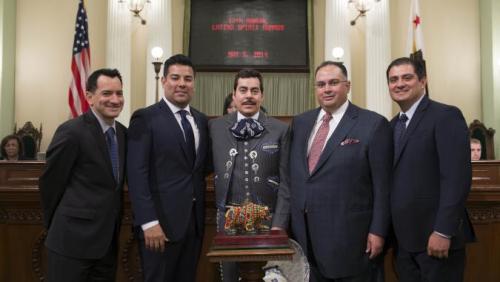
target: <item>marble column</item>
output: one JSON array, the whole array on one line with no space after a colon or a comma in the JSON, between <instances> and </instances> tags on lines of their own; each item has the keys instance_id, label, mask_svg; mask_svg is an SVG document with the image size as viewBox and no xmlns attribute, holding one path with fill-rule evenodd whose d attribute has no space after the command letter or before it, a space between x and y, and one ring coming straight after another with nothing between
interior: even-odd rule
<instances>
[{"instance_id":1,"label":"marble column","mask_svg":"<svg viewBox=\"0 0 500 282\"><path fill-rule=\"evenodd\" d=\"M125 105L118 119L122 123L128 126L131 114L131 59L132 53L131 36L131 26L132 14L128 9L128 5L125 1L121 3L116 0L108 0L107 40L106 59L106 67L119 69L122 77Z\"/></svg>"},{"instance_id":2,"label":"marble column","mask_svg":"<svg viewBox=\"0 0 500 282\"><path fill-rule=\"evenodd\" d=\"M392 102L388 93L385 71L391 60L390 14L389 7L389 0L382 0L374 4L372 9L366 14L366 95L366 108L374 111L390 119L392 115Z\"/></svg>"},{"instance_id":3,"label":"marble column","mask_svg":"<svg viewBox=\"0 0 500 282\"><path fill-rule=\"evenodd\" d=\"M150 105L156 102L156 95L155 91L156 87L155 82L156 84L154 69L152 64L153 60L151 53L151 48L158 46L162 48L164 52L162 60L163 62L168 58L173 55L172 52L172 5L171 0L152 0L148 12L147 16L148 24L148 45L146 57L147 72L146 81L146 106ZM159 98L163 97L163 91L159 80L158 90L159 88ZM163 66L159 75L161 80L163 72Z\"/></svg>"},{"instance_id":4,"label":"marble column","mask_svg":"<svg viewBox=\"0 0 500 282\"><path fill-rule=\"evenodd\" d=\"M333 48L340 47L344 49L344 55L342 59L340 59L346 66L348 73L350 73L351 65L350 37L349 39L350 26L348 1L344 0L333 0L325 2L325 43L324 54L325 60L330 60L334 61L337 59L333 57L332 52Z\"/></svg>"}]
</instances>

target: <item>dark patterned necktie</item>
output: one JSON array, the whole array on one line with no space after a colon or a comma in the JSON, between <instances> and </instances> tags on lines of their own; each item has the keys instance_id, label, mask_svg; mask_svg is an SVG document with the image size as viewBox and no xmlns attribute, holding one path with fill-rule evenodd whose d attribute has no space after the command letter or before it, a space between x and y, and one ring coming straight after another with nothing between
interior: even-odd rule
<instances>
[{"instance_id":1,"label":"dark patterned necktie","mask_svg":"<svg viewBox=\"0 0 500 282\"><path fill-rule=\"evenodd\" d=\"M187 118L187 113L189 113L185 110L179 110L178 113L180 114L181 118L181 123L184 133L185 141L187 145L188 149L188 155L192 164L194 164L195 156L195 146L194 135L192 127L190 123Z\"/></svg>"},{"instance_id":2,"label":"dark patterned necktie","mask_svg":"<svg viewBox=\"0 0 500 282\"><path fill-rule=\"evenodd\" d=\"M108 148L109 153L112 165L113 174L116 181L117 180L118 182L119 177L118 170L119 164L117 143L115 137L115 131L113 127L110 127L106 132L106 137Z\"/></svg>"},{"instance_id":3,"label":"dark patterned necktie","mask_svg":"<svg viewBox=\"0 0 500 282\"><path fill-rule=\"evenodd\" d=\"M235 123L230 129L231 132L234 137L239 140L247 140L252 138L256 138L260 137L265 128L262 126L260 122L251 118L247 118L243 119L239 120L241 121Z\"/></svg>"},{"instance_id":4,"label":"dark patterned necktie","mask_svg":"<svg viewBox=\"0 0 500 282\"><path fill-rule=\"evenodd\" d=\"M401 144L402 139L406 131L406 122L408 121L408 117L404 113L399 116L394 129L394 148L395 148L394 152L396 155L398 151L399 152Z\"/></svg>"}]
</instances>

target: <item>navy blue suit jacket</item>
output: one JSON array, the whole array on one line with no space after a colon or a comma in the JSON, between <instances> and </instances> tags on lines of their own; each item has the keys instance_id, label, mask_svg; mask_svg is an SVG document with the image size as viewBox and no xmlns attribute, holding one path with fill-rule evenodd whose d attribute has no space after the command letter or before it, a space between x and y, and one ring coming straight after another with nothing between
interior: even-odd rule
<instances>
[{"instance_id":1,"label":"navy blue suit jacket","mask_svg":"<svg viewBox=\"0 0 500 282\"><path fill-rule=\"evenodd\" d=\"M424 96L408 126L401 142L400 150L395 153L393 179L393 189L391 195L391 209L395 234L399 245L407 251L416 252L422 252L426 250L427 245L430 234L435 231L452 236L451 249L463 248L465 242L473 240L475 236L465 208L465 202L471 186L471 171L470 148L468 130L463 115L458 108L435 102ZM391 126L395 127L397 116L391 122Z\"/></svg>"},{"instance_id":2,"label":"navy blue suit jacket","mask_svg":"<svg viewBox=\"0 0 500 282\"><path fill-rule=\"evenodd\" d=\"M199 231L203 233L204 223L204 201L206 161L208 148L207 117L190 106L191 112L199 130L200 138L194 166L189 163L187 152L187 148L182 131L174 115L166 103L162 99L160 102L135 112L131 119L128 138L128 181L129 193L134 215L134 223L137 227L154 220L159 220L161 226L168 239L173 242L181 240L186 232L193 209L193 198L195 207L197 227Z\"/></svg>"},{"instance_id":3,"label":"navy blue suit jacket","mask_svg":"<svg viewBox=\"0 0 500 282\"><path fill-rule=\"evenodd\" d=\"M313 172L309 174L307 155L308 141L320 110L319 108L304 113L294 118L292 124L292 135L290 161L291 216L293 235L307 254L307 233L309 233L314 255L321 273L328 278L336 278L350 276L367 271L370 264L368 256L365 252L368 233L386 236L390 220L389 209L389 195L392 160L392 133L388 121L379 114L349 104L346 112L327 143ZM307 216L309 230L304 221Z\"/></svg>"}]
</instances>

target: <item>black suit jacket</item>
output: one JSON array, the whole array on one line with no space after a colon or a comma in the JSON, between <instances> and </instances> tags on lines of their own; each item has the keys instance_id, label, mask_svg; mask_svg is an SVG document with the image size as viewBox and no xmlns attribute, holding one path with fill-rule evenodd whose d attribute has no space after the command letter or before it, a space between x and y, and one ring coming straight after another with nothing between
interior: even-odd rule
<instances>
[{"instance_id":1,"label":"black suit jacket","mask_svg":"<svg viewBox=\"0 0 500 282\"><path fill-rule=\"evenodd\" d=\"M349 104L346 112L332 135L327 142L314 171L309 174L307 157L308 141L320 110L312 110L295 117L292 123L292 137L290 157L290 180L292 227L293 234L306 253L310 252L307 245L307 236L310 237L311 245L319 270L325 277L332 278L347 277L367 271L370 265L368 256L365 252L368 232L385 237L390 223L389 206L389 195L392 159L392 136L389 122L379 114ZM306 229L305 217L309 228Z\"/></svg>"},{"instance_id":2,"label":"black suit jacket","mask_svg":"<svg viewBox=\"0 0 500 282\"><path fill-rule=\"evenodd\" d=\"M45 170L39 180L44 219L44 225L48 230L46 245L49 249L63 255L78 258L91 259L100 258L109 250L110 244L116 243L121 216L123 187L125 167L126 129L122 124L116 121L116 133L119 151L119 182L115 180L104 133L97 119L90 110L84 115L66 122L59 126L47 151L47 158Z\"/></svg>"},{"instance_id":3,"label":"black suit jacket","mask_svg":"<svg viewBox=\"0 0 500 282\"><path fill-rule=\"evenodd\" d=\"M461 112L458 108L438 103L424 97L418 106L414 115L411 119L401 143L400 150L395 153L393 179L393 189L391 195L391 206L394 229L399 245L407 251L416 252L422 252L426 250L429 236L434 231L452 236L451 249L462 248L465 242L475 239L473 230L465 209L465 202L471 186L471 171L470 148L467 125ZM392 127L396 126L397 116L391 122Z\"/></svg>"},{"instance_id":4,"label":"black suit jacket","mask_svg":"<svg viewBox=\"0 0 500 282\"><path fill-rule=\"evenodd\" d=\"M186 232L193 209L193 198L195 207L197 227L201 233L204 228L204 205L205 177L208 149L207 119L205 115L191 107L191 112L199 130L200 138L194 168L188 160L187 148L182 131L174 115L166 103L162 99L160 102L135 112L131 118L128 136L128 180L129 194L134 214L134 225L139 226L154 220L159 220L161 226L168 239L173 242L181 240Z\"/></svg>"}]
</instances>

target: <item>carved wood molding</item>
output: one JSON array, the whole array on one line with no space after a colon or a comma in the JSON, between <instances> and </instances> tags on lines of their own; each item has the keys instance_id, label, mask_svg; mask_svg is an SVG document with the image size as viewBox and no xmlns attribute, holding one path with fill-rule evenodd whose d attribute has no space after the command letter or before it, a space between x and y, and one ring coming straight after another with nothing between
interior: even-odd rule
<instances>
[{"instance_id":1,"label":"carved wood molding","mask_svg":"<svg viewBox=\"0 0 500 282\"><path fill-rule=\"evenodd\" d=\"M32 269L36 276L40 281L44 281L45 279L46 267L44 267L43 258L47 256L42 254L45 252L44 240L45 241L47 234L47 233L44 229L37 237L33 245L32 252Z\"/></svg>"},{"instance_id":2,"label":"carved wood molding","mask_svg":"<svg viewBox=\"0 0 500 282\"><path fill-rule=\"evenodd\" d=\"M6 210L2 208L0 208L0 223L4 224L6 223L8 218L8 214Z\"/></svg>"},{"instance_id":3,"label":"carved wood molding","mask_svg":"<svg viewBox=\"0 0 500 282\"><path fill-rule=\"evenodd\" d=\"M132 225L133 223L133 213L131 209L124 209L122 219L122 225L127 225L125 224Z\"/></svg>"},{"instance_id":4,"label":"carved wood molding","mask_svg":"<svg viewBox=\"0 0 500 282\"><path fill-rule=\"evenodd\" d=\"M468 211L470 216L471 221L475 224L483 224L500 222L500 207L498 206L493 206L479 207L475 206L477 207L468 207Z\"/></svg>"},{"instance_id":5,"label":"carved wood molding","mask_svg":"<svg viewBox=\"0 0 500 282\"><path fill-rule=\"evenodd\" d=\"M216 221L217 213L215 208L206 208L205 219L205 225L211 225L215 226L216 225Z\"/></svg>"},{"instance_id":6,"label":"carved wood molding","mask_svg":"<svg viewBox=\"0 0 500 282\"><path fill-rule=\"evenodd\" d=\"M10 209L0 209L0 219L2 223L11 224L42 224L43 220L42 210L36 208L26 209L14 209L8 208Z\"/></svg>"},{"instance_id":7,"label":"carved wood molding","mask_svg":"<svg viewBox=\"0 0 500 282\"><path fill-rule=\"evenodd\" d=\"M123 270L128 281L142 281L142 271L140 258L138 250L138 243L135 239L134 232L130 232L130 234L127 240L123 246L121 250L121 254L120 261L122 264Z\"/></svg>"}]
</instances>

